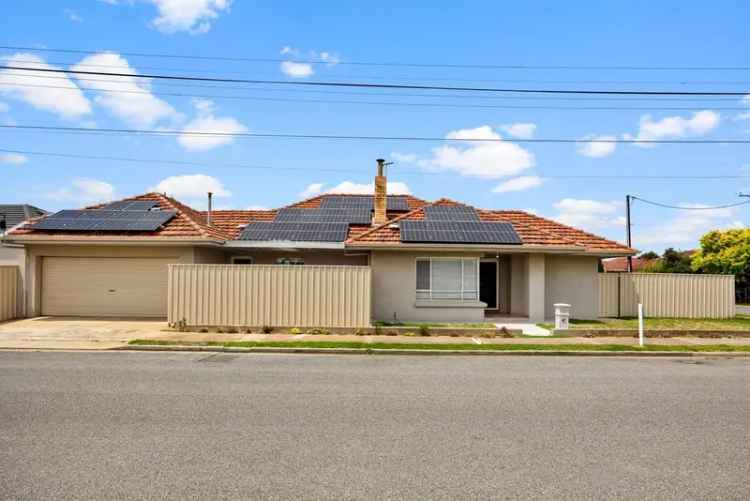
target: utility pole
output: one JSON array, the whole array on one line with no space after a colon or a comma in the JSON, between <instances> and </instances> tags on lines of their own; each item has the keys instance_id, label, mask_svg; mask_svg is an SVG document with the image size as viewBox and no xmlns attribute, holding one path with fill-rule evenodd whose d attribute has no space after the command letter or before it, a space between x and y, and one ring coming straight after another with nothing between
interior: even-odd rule
<instances>
[{"instance_id":1,"label":"utility pole","mask_svg":"<svg viewBox=\"0 0 750 501\"><path fill-rule=\"evenodd\" d=\"M631 215L630 211L631 207L631 195L626 195L626 224L627 246L631 248ZM628 254L627 259L627 272L630 273L632 272L632 256Z\"/></svg>"}]
</instances>

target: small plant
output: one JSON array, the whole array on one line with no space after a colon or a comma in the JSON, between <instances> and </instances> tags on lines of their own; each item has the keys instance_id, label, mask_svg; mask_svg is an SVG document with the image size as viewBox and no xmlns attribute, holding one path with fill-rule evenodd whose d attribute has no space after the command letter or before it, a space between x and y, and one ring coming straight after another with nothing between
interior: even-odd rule
<instances>
[{"instance_id":1,"label":"small plant","mask_svg":"<svg viewBox=\"0 0 750 501\"><path fill-rule=\"evenodd\" d=\"M398 332L394 330L390 330L386 332L387 337L388 336L397 336L398 334Z\"/></svg>"},{"instance_id":2,"label":"small plant","mask_svg":"<svg viewBox=\"0 0 750 501\"><path fill-rule=\"evenodd\" d=\"M216 327L216 333L221 334L225 333L224 332L223 328L221 327Z\"/></svg>"},{"instance_id":3,"label":"small plant","mask_svg":"<svg viewBox=\"0 0 750 501\"><path fill-rule=\"evenodd\" d=\"M266 325L264 325L261 330L264 334L269 334L273 332L273 327Z\"/></svg>"},{"instance_id":4,"label":"small plant","mask_svg":"<svg viewBox=\"0 0 750 501\"><path fill-rule=\"evenodd\" d=\"M210 331L205 327L203 327L198 330L199 333L207 333Z\"/></svg>"},{"instance_id":5,"label":"small plant","mask_svg":"<svg viewBox=\"0 0 750 501\"><path fill-rule=\"evenodd\" d=\"M233 334L238 333L238 329L236 327L230 326L225 328L225 333Z\"/></svg>"},{"instance_id":6,"label":"small plant","mask_svg":"<svg viewBox=\"0 0 750 501\"><path fill-rule=\"evenodd\" d=\"M295 335L299 335L302 334L303 331L300 329L295 327L289 330L289 334Z\"/></svg>"},{"instance_id":7,"label":"small plant","mask_svg":"<svg viewBox=\"0 0 750 501\"><path fill-rule=\"evenodd\" d=\"M482 338L495 338L496 336L496 335L495 331L485 331L487 332L483 332L481 335Z\"/></svg>"},{"instance_id":8,"label":"small plant","mask_svg":"<svg viewBox=\"0 0 750 501\"><path fill-rule=\"evenodd\" d=\"M367 331L366 331L363 329L357 329L354 333L354 335L359 336L363 336L368 335Z\"/></svg>"},{"instance_id":9,"label":"small plant","mask_svg":"<svg viewBox=\"0 0 750 501\"><path fill-rule=\"evenodd\" d=\"M180 332L186 332L187 330L187 323L185 318L184 318L174 323L174 328L175 328Z\"/></svg>"},{"instance_id":10,"label":"small plant","mask_svg":"<svg viewBox=\"0 0 750 501\"><path fill-rule=\"evenodd\" d=\"M241 332L245 334L252 334L252 330L250 327L244 326L246 327L242 327Z\"/></svg>"},{"instance_id":11,"label":"small plant","mask_svg":"<svg viewBox=\"0 0 750 501\"><path fill-rule=\"evenodd\" d=\"M320 328L314 328L307 331L307 334L312 335L330 335L330 331Z\"/></svg>"},{"instance_id":12,"label":"small plant","mask_svg":"<svg viewBox=\"0 0 750 501\"><path fill-rule=\"evenodd\" d=\"M511 338L515 337L513 333L508 330L507 327L504 326L500 328L500 333L501 337L506 338Z\"/></svg>"},{"instance_id":13,"label":"small plant","mask_svg":"<svg viewBox=\"0 0 750 501\"><path fill-rule=\"evenodd\" d=\"M459 333L454 331L454 332L449 333L450 337L459 337L460 335Z\"/></svg>"},{"instance_id":14,"label":"small plant","mask_svg":"<svg viewBox=\"0 0 750 501\"><path fill-rule=\"evenodd\" d=\"M380 336L383 335L383 331L381 326L376 324L374 327L374 335Z\"/></svg>"},{"instance_id":15,"label":"small plant","mask_svg":"<svg viewBox=\"0 0 750 501\"><path fill-rule=\"evenodd\" d=\"M424 337L428 337L431 335L429 327L427 324L420 324L418 328L419 328L419 335Z\"/></svg>"},{"instance_id":16,"label":"small plant","mask_svg":"<svg viewBox=\"0 0 750 501\"><path fill-rule=\"evenodd\" d=\"M404 333L403 332L403 336L411 337L415 337L416 335L416 333L409 331Z\"/></svg>"}]
</instances>

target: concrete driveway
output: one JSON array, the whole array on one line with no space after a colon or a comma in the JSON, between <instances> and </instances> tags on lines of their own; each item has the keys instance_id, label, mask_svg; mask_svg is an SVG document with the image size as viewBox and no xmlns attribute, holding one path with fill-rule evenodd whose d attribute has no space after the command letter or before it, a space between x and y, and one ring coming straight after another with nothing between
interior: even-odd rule
<instances>
[{"instance_id":1,"label":"concrete driveway","mask_svg":"<svg viewBox=\"0 0 750 501\"><path fill-rule=\"evenodd\" d=\"M750 305L736 305L736 312L737 314L750 315Z\"/></svg>"},{"instance_id":2,"label":"concrete driveway","mask_svg":"<svg viewBox=\"0 0 750 501\"><path fill-rule=\"evenodd\" d=\"M90 349L105 349L120 346L135 338L152 338L165 337L163 330L167 328L166 320L153 320L97 318L38 317L7 322L0 324L0 348L31 348Z\"/></svg>"}]
</instances>

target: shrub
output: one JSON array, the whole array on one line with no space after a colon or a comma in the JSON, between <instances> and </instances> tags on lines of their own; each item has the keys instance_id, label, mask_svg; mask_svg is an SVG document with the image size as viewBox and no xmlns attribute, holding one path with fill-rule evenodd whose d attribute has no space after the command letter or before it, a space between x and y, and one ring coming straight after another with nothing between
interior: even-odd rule
<instances>
[{"instance_id":1,"label":"shrub","mask_svg":"<svg viewBox=\"0 0 750 501\"><path fill-rule=\"evenodd\" d=\"M223 328L221 327L216 327L216 333L223 334L224 332Z\"/></svg>"},{"instance_id":2,"label":"shrub","mask_svg":"<svg viewBox=\"0 0 750 501\"><path fill-rule=\"evenodd\" d=\"M500 330L501 332L501 336L504 338L511 338L515 337L513 333L509 331L506 327L502 326Z\"/></svg>"},{"instance_id":3,"label":"shrub","mask_svg":"<svg viewBox=\"0 0 750 501\"><path fill-rule=\"evenodd\" d=\"M374 335L381 336L379 335L383 335L382 327L381 326L376 324L374 328Z\"/></svg>"},{"instance_id":4,"label":"shrub","mask_svg":"<svg viewBox=\"0 0 750 501\"><path fill-rule=\"evenodd\" d=\"M314 328L307 331L307 334L312 335L330 335L330 331L320 328Z\"/></svg>"},{"instance_id":5,"label":"shrub","mask_svg":"<svg viewBox=\"0 0 750 501\"><path fill-rule=\"evenodd\" d=\"M273 328L272 326L264 325L261 330L264 334L268 334L272 333L274 329Z\"/></svg>"},{"instance_id":6,"label":"shrub","mask_svg":"<svg viewBox=\"0 0 750 501\"><path fill-rule=\"evenodd\" d=\"M424 337L428 337L431 335L429 327L427 324L420 324L419 327L419 335Z\"/></svg>"},{"instance_id":7,"label":"shrub","mask_svg":"<svg viewBox=\"0 0 750 501\"><path fill-rule=\"evenodd\" d=\"M390 330L386 332L387 337L388 336L397 336L398 334L398 332L394 330Z\"/></svg>"},{"instance_id":8,"label":"shrub","mask_svg":"<svg viewBox=\"0 0 750 501\"><path fill-rule=\"evenodd\" d=\"M359 336L363 336L368 335L367 331L366 331L363 329L357 329L354 333L354 335Z\"/></svg>"},{"instance_id":9,"label":"shrub","mask_svg":"<svg viewBox=\"0 0 750 501\"><path fill-rule=\"evenodd\" d=\"M403 336L413 337L416 336L416 333L410 331L408 332L403 333Z\"/></svg>"},{"instance_id":10,"label":"shrub","mask_svg":"<svg viewBox=\"0 0 750 501\"><path fill-rule=\"evenodd\" d=\"M207 333L210 331L207 328L203 327L198 330L199 333Z\"/></svg>"},{"instance_id":11,"label":"shrub","mask_svg":"<svg viewBox=\"0 0 750 501\"><path fill-rule=\"evenodd\" d=\"M289 334L296 335L302 334L302 330L296 327L289 330Z\"/></svg>"},{"instance_id":12,"label":"shrub","mask_svg":"<svg viewBox=\"0 0 750 501\"><path fill-rule=\"evenodd\" d=\"M234 333L238 333L238 329L236 327L230 326L225 328L225 333L234 334Z\"/></svg>"},{"instance_id":13,"label":"shrub","mask_svg":"<svg viewBox=\"0 0 750 501\"><path fill-rule=\"evenodd\" d=\"M495 338L496 336L496 335L495 331L486 331L481 334L481 337L486 338Z\"/></svg>"},{"instance_id":14,"label":"shrub","mask_svg":"<svg viewBox=\"0 0 750 501\"><path fill-rule=\"evenodd\" d=\"M250 327L246 326L244 327L242 327L241 331L246 334L252 334L252 330Z\"/></svg>"}]
</instances>

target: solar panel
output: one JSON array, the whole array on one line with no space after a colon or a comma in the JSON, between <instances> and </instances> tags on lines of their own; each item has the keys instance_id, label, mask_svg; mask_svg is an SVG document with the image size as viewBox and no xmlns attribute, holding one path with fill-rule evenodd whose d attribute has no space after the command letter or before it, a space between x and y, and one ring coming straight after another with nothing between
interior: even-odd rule
<instances>
[{"instance_id":1,"label":"solar panel","mask_svg":"<svg viewBox=\"0 0 750 501\"><path fill-rule=\"evenodd\" d=\"M348 232L348 223L343 222L329 223L271 222L250 222L239 236L240 240L266 241L334 242L342 242L346 239Z\"/></svg>"},{"instance_id":2,"label":"solar panel","mask_svg":"<svg viewBox=\"0 0 750 501\"><path fill-rule=\"evenodd\" d=\"M427 221L463 222L478 222L480 221L475 209L473 207L462 205L455 206L426 206L424 209Z\"/></svg>"},{"instance_id":3,"label":"solar panel","mask_svg":"<svg viewBox=\"0 0 750 501\"><path fill-rule=\"evenodd\" d=\"M401 242L410 243L454 243L499 244L522 244L521 240L510 223L478 222L454 222L419 220L417 221L404 221L400 223L400 236Z\"/></svg>"},{"instance_id":4,"label":"solar panel","mask_svg":"<svg viewBox=\"0 0 750 501\"><path fill-rule=\"evenodd\" d=\"M120 201L111 203L104 206L101 210L136 211L148 211L159 205L158 201L150 200L133 200L129 201Z\"/></svg>"},{"instance_id":5,"label":"solar panel","mask_svg":"<svg viewBox=\"0 0 750 501\"><path fill-rule=\"evenodd\" d=\"M33 225L32 229L41 230L74 231L154 231L170 220L176 215L176 211L142 211L106 210L62 210L48 217Z\"/></svg>"},{"instance_id":6,"label":"solar panel","mask_svg":"<svg viewBox=\"0 0 750 501\"><path fill-rule=\"evenodd\" d=\"M325 196L321 201L321 208L364 208L372 211L374 204L374 197L370 195L363 195L361 196ZM410 210L406 198L402 196L387 196L387 209L393 211L406 211Z\"/></svg>"},{"instance_id":7,"label":"solar panel","mask_svg":"<svg viewBox=\"0 0 750 501\"><path fill-rule=\"evenodd\" d=\"M371 211L366 208L324 208L318 209L288 208L280 209L273 221L280 222L301 222L324 223L336 223L340 222L359 225L369 225L371 222Z\"/></svg>"}]
</instances>

